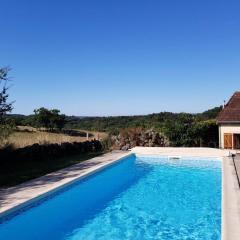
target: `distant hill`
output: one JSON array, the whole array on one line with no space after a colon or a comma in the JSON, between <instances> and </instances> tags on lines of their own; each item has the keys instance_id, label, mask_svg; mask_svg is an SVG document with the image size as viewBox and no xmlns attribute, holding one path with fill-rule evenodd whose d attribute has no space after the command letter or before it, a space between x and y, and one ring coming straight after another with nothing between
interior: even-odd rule
<instances>
[{"instance_id":1,"label":"distant hill","mask_svg":"<svg viewBox=\"0 0 240 240\"><path fill-rule=\"evenodd\" d=\"M194 114L188 113L181 113L163 112L150 114L146 115L126 116L99 117L91 117L71 116L67 116L67 123L65 128L77 129L97 131L117 132L123 128L137 127L148 128L153 128L160 129L164 127L167 123L176 121L179 122L183 121L183 119L189 119L192 121L202 121L211 119L215 119L217 115L220 111L222 106L207 110L201 113ZM33 115L29 115L27 116L19 114L12 114L7 117L11 119L18 125L25 125L34 126Z\"/></svg>"},{"instance_id":2,"label":"distant hill","mask_svg":"<svg viewBox=\"0 0 240 240\"><path fill-rule=\"evenodd\" d=\"M200 114L200 116L206 119L215 119L220 111L222 110L222 106L218 107L216 107L212 109L207 110Z\"/></svg>"},{"instance_id":3,"label":"distant hill","mask_svg":"<svg viewBox=\"0 0 240 240\"><path fill-rule=\"evenodd\" d=\"M104 117L86 117L81 119L72 117L68 118L67 127L70 128L75 128L92 130L97 131L112 131L114 132L120 129L125 128L132 127L155 128L162 128L166 122L172 121L179 120L183 117L187 117L197 121L202 121L211 119L215 119L222 107L216 107L206 111L202 113L195 114L187 113L179 113L165 112L155 113L147 115L129 116Z\"/></svg>"}]
</instances>

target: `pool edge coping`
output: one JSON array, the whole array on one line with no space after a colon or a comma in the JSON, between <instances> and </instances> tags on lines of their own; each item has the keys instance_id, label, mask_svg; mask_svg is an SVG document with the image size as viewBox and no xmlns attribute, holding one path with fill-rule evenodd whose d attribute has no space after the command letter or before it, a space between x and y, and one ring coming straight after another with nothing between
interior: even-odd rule
<instances>
[{"instance_id":1,"label":"pool edge coping","mask_svg":"<svg viewBox=\"0 0 240 240\"><path fill-rule=\"evenodd\" d=\"M221 207L222 205L221 228L221 240L240 240L240 189L238 184L237 177L232 157L223 157L222 164L222 200Z\"/></svg>"},{"instance_id":2,"label":"pool edge coping","mask_svg":"<svg viewBox=\"0 0 240 240\"><path fill-rule=\"evenodd\" d=\"M0 219L3 219L21 210L22 209L26 208L35 202L36 202L45 198L75 183L80 180L85 178L114 164L126 158L131 155L135 154L129 151L130 152L122 152L122 156L117 157L112 160L105 162L101 162L99 165L90 167L87 171L74 178L70 179L68 180L70 181L63 182L57 185L51 189L47 189L42 194L41 192L38 196L37 194L28 199L24 200L20 203L16 205L11 207L11 206L3 210L0 207ZM29 181L37 181L43 177L50 176L51 176L51 174L59 172L63 170L65 171L74 167L76 167L82 164L83 163L79 163L63 169L62 169ZM99 158L100 157L95 157L93 158L85 161L91 161L91 160ZM25 185L23 184L30 182L28 181L21 184L20 185ZM7 189L2 190L6 190L11 189L11 187ZM13 188L17 188L19 185L18 185ZM102 157L106 156L104 154ZM19 191L19 193L22 192L23 191Z\"/></svg>"}]
</instances>

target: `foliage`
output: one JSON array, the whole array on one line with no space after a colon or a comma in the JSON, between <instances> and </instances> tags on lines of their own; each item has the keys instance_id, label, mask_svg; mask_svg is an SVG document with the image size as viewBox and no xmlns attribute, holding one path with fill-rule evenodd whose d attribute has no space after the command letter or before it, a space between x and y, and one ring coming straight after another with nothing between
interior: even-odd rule
<instances>
[{"instance_id":1,"label":"foliage","mask_svg":"<svg viewBox=\"0 0 240 240\"><path fill-rule=\"evenodd\" d=\"M36 109L34 110L35 116L34 120L37 127L42 127L47 129L51 131L56 128L57 129L62 130L65 124L65 115L62 114L61 115L59 110L55 109L50 110L42 107L43 108Z\"/></svg>"},{"instance_id":2,"label":"foliage","mask_svg":"<svg viewBox=\"0 0 240 240\"><path fill-rule=\"evenodd\" d=\"M76 128L85 130L100 131L106 131L111 133L115 135L119 133L121 129L128 128L137 128L139 127L145 129L152 129L150 128L159 129L163 129L170 122L176 122L174 121L180 122L188 117L193 120L194 118L197 122L202 121L210 119L215 119L221 108L217 106L217 108L212 109L202 113L196 114L179 113L163 112L146 115L134 116L128 116L106 117L83 117L85 118L77 117L73 117L75 116L65 118L67 119L66 128Z\"/></svg>"},{"instance_id":3,"label":"foliage","mask_svg":"<svg viewBox=\"0 0 240 240\"><path fill-rule=\"evenodd\" d=\"M168 122L163 130L169 140L171 145L174 146L199 147L218 147L218 128L215 120L209 120L197 121L197 119L189 115L184 115L174 121Z\"/></svg>"},{"instance_id":4,"label":"foliage","mask_svg":"<svg viewBox=\"0 0 240 240\"><path fill-rule=\"evenodd\" d=\"M164 126L163 131L168 138L172 146L190 146L194 145L194 139L190 137L191 133L191 131L194 121L195 117L193 115L189 114L182 113L177 116L174 120L168 120Z\"/></svg>"},{"instance_id":5,"label":"foliage","mask_svg":"<svg viewBox=\"0 0 240 240\"><path fill-rule=\"evenodd\" d=\"M206 111L200 114L201 118L205 119L203 120L211 119L215 119L218 114L222 109L222 106L218 106L220 107L216 107L212 109Z\"/></svg>"},{"instance_id":6,"label":"foliage","mask_svg":"<svg viewBox=\"0 0 240 240\"><path fill-rule=\"evenodd\" d=\"M4 147L7 143L8 145L8 138L13 131L14 126L12 126L12 125L8 123L9 124L0 124L0 148Z\"/></svg>"},{"instance_id":7,"label":"foliage","mask_svg":"<svg viewBox=\"0 0 240 240\"><path fill-rule=\"evenodd\" d=\"M66 123L63 128L74 129L79 129L93 131L103 131L107 132L111 135L118 135L122 129L131 128L140 128L144 130L153 129L164 134L169 139L171 146L217 146L217 142L218 135L217 130L217 126L214 120L220 111L222 107L217 107L198 114L162 112L148 115L132 116L102 117L82 117L66 116L65 119ZM34 115L27 116L19 115L9 115L9 118L11 118L20 125L25 125L36 126ZM212 120L212 122L208 122L208 120Z\"/></svg>"},{"instance_id":8,"label":"foliage","mask_svg":"<svg viewBox=\"0 0 240 240\"><path fill-rule=\"evenodd\" d=\"M207 121L203 121L196 123L193 129L195 139L197 140L198 138L198 142L197 145L199 146L218 147L218 127L215 120L205 120Z\"/></svg>"},{"instance_id":9,"label":"foliage","mask_svg":"<svg viewBox=\"0 0 240 240\"><path fill-rule=\"evenodd\" d=\"M10 70L9 68L0 68L0 145L4 144L4 143L11 132L12 128L12 126L11 121L8 121L7 117L6 119L6 114L10 112L12 112L11 111L13 107L11 102L8 102L8 98L9 96L7 92L8 92L8 88L7 83L9 79L8 76L8 74Z\"/></svg>"},{"instance_id":10,"label":"foliage","mask_svg":"<svg viewBox=\"0 0 240 240\"><path fill-rule=\"evenodd\" d=\"M111 150L112 146L112 142L111 137L109 134L107 137L102 140L101 141L102 147L104 152L106 152L110 150Z\"/></svg>"}]
</instances>

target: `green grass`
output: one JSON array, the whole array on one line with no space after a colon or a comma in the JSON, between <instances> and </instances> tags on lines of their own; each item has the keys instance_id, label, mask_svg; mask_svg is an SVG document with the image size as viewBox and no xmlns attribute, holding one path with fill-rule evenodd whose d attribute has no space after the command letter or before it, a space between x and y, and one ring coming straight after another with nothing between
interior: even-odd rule
<instances>
[{"instance_id":1,"label":"green grass","mask_svg":"<svg viewBox=\"0 0 240 240\"><path fill-rule=\"evenodd\" d=\"M6 161L0 162L0 188L11 187L26 181L33 179L64 168L81 162L103 154L102 152L97 152L91 153L82 154L54 159L45 159L41 161Z\"/></svg>"}]
</instances>

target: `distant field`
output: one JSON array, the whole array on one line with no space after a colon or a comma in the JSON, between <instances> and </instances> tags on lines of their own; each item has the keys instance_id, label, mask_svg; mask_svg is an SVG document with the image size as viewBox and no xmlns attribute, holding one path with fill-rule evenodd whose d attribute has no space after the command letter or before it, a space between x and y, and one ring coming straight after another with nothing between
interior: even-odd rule
<instances>
[{"instance_id":1,"label":"distant field","mask_svg":"<svg viewBox=\"0 0 240 240\"><path fill-rule=\"evenodd\" d=\"M18 131L15 132L11 134L8 140L9 143L12 144L15 148L19 148L23 147L37 143L42 144L52 143L73 142L82 142L87 140L87 137L83 134L87 132L87 131L77 130L75 130L80 132L78 133L84 133L80 135L82 136L70 136L66 134L58 133L53 133L41 131L39 131L35 128L22 126L18 126ZM102 132L97 132L89 131L88 130L89 136L91 135L88 140L95 139L103 139L107 137L107 134Z\"/></svg>"}]
</instances>

